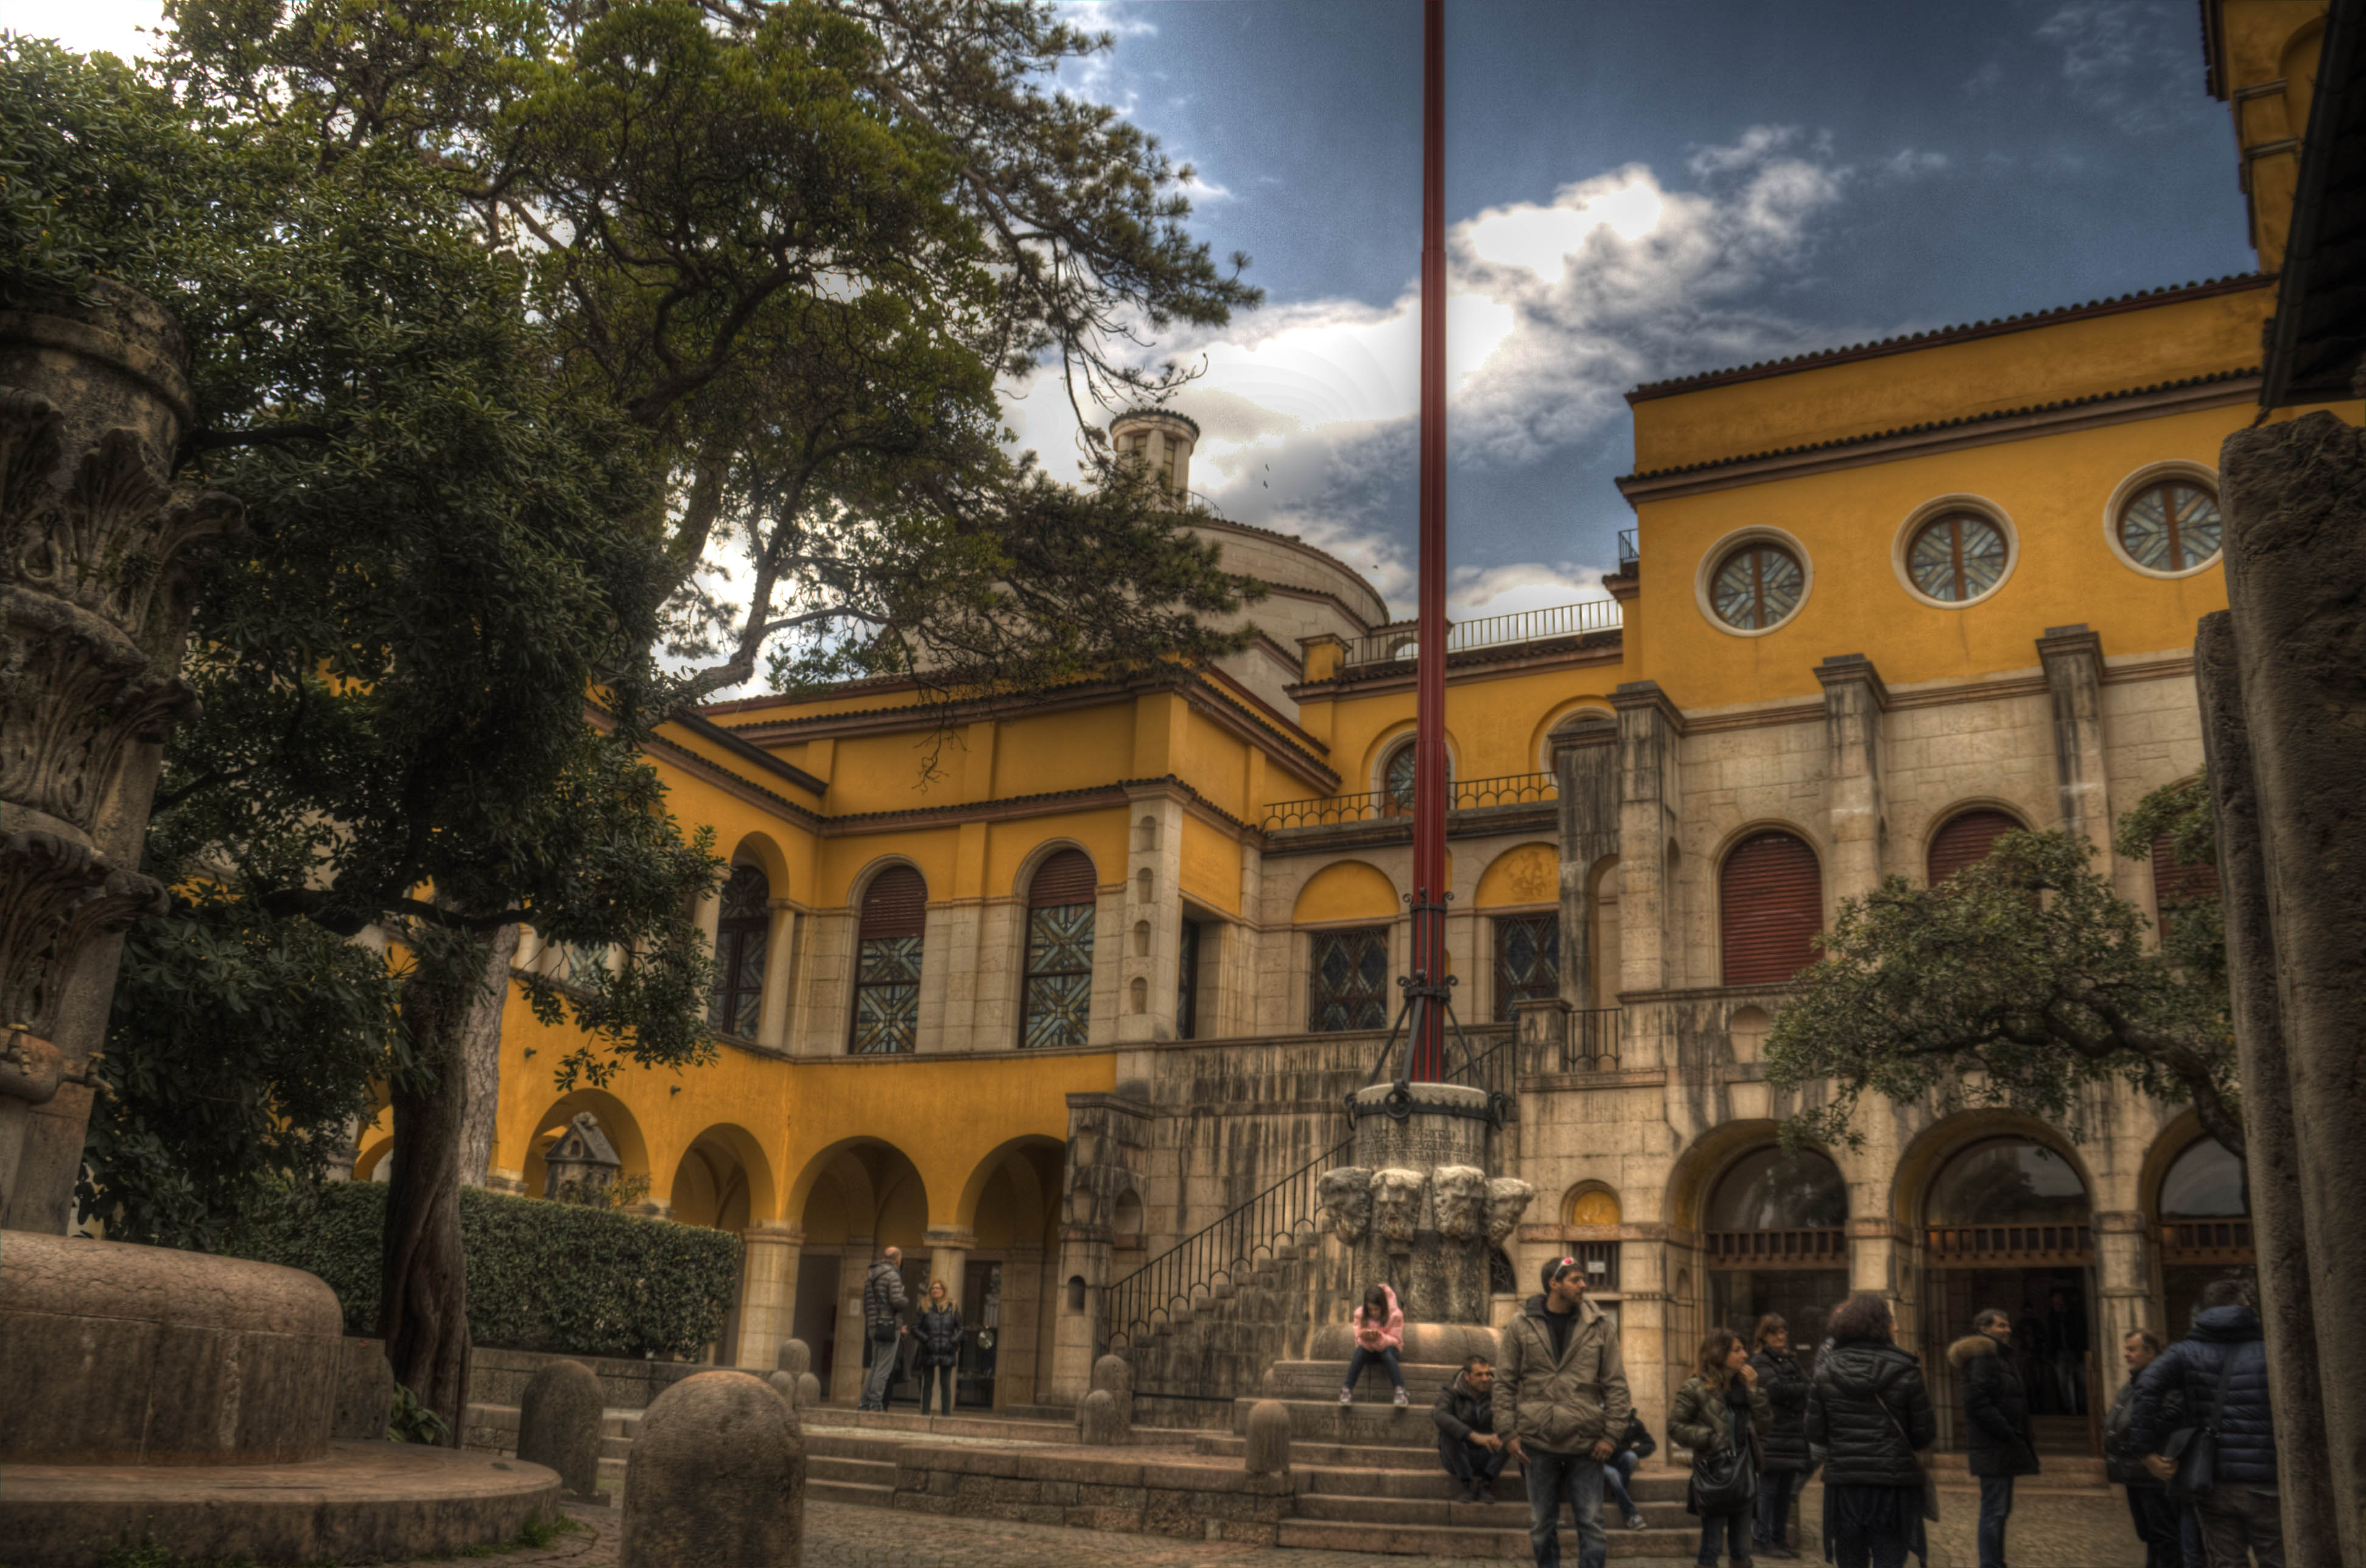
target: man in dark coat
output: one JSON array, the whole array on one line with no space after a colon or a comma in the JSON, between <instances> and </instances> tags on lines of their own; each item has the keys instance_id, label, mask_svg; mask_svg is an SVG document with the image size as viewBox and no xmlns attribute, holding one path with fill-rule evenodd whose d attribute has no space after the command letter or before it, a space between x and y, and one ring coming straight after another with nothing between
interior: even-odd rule
<instances>
[{"instance_id":1,"label":"man in dark coat","mask_svg":"<svg viewBox=\"0 0 2366 1568\"><path fill-rule=\"evenodd\" d=\"M1950 1346L1949 1356L1958 1373L1968 1435L1968 1466L1979 1484L1980 1498L1977 1540L1979 1568L2006 1568L2005 1528L2011 1510L2015 1478L2040 1472L2032 1440L2027 1388L2008 1354L2013 1328L2006 1313L1991 1307L1975 1316L1972 1334Z\"/></svg>"},{"instance_id":2,"label":"man in dark coat","mask_svg":"<svg viewBox=\"0 0 2366 1568\"><path fill-rule=\"evenodd\" d=\"M1472 1356L1441 1392L1434 1405L1432 1419L1438 1431L1438 1448L1441 1464L1461 1487L1460 1502L1493 1503L1494 1483L1510 1457L1503 1440L1493 1433L1493 1369L1484 1358Z\"/></svg>"},{"instance_id":3,"label":"man in dark coat","mask_svg":"<svg viewBox=\"0 0 2366 1568\"><path fill-rule=\"evenodd\" d=\"M865 1279L862 1299L867 1348L869 1358L858 1409L884 1411L888 1387L896 1371L901 1338L909 1332L901 1320L908 1303L900 1271L902 1255L898 1248L890 1247L875 1260Z\"/></svg>"},{"instance_id":4,"label":"man in dark coat","mask_svg":"<svg viewBox=\"0 0 2366 1568\"><path fill-rule=\"evenodd\" d=\"M1784 1560L1797 1556L1786 1541L1793 1498L1804 1485L1810 1461L1805 1428L1810 1384L1789 1344L1786 1323L1772 1315L1760 1321L1750 1363L1758 1374L1758 1389L1766 1394L1771 1410L1771 1425L1763 1442L1752 1542L1761 1554Z\"/></svg>"},{"instance_id":5,"label":"man in dark coat","mask_svg":"<svg viewBox=\"0 0 2366 1568\"><path fill-rule=\"evenodd\" d=\"M2166 1403L2171 1392L2182 1393L2185 1422L2209 1427L2215 1445L2214 1484L2194 1500L2211 1562L2239 1565L2249 1556L2260 1568L2282 1568L2284 1560L2278 1486L2278 1463L2270 1406L2269 1380L2261 1325L2246 1282L2222 1279L2205 1286L2190 1337L2171 1346L2149 1365L2137 1382L2128 1428L2131 1441L2165 1465L2162 1454L2174 1421Z\"/></svg>"},{"instance_id":6,"label":"man in dark coat","mask_svg":"<svg viewBox=\"0 0 2366 1568\"><path fill-rule=\"evenodd\" d=\"M2122 1346L2127 1377L2107 1413L2102 1428L2108 1481L2124 1486L2135 1529L2146 1549L2146 1568L2181 1568L2182 1555L2178 1509L2161 1477L2147 1462L2149 1450L2136 1443L2129 1429L2140 1375L2161 1352L2160 1341L2149 1329L2135 1329L2126 1336ZM2182 1426L2182 1391L2170 1391L2165 1399L2163 1424L2172 1428Z\"/></svg>"}]
</instances>

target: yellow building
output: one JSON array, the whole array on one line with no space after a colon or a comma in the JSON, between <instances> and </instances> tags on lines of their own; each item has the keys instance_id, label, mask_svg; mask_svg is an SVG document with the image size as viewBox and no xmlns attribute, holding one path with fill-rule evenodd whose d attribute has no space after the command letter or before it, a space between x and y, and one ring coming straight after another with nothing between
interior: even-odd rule
<instances>
[{"instance_id":1,"label":"yellow building","mask_svg":"<svg viewBox=\"0 0 2366 1568\"><path fill-rule=\"evenodd\" d=\"M1757 1050L1814 934L1886 873L1943 877L2011 826L2068 826L2104 845L2117 813L2202 765L2190 654L2197 618L2224 605L2214 466L2222 439L2254 420L2272 270L1650 385L1633 391L1635 533L1606 601L1458 625L1448 644L1452 957L1479 1076L1510 1098L1495 1162L1544 1194L1505 1249L1506 1292L1549 1252L1581 1250L1619 1316L1640 1405L1655 1427L1703 1325L1776 1308L1803 1326L1851 1287L1889 1293L1910 1338L1943 1342L1977 1297L2043 1315L2061 1292L2090 1347L2139 1322L2167 1327L2204 1271L2247 1261L2239 1186L2187 1113L2124 1092L2095 1095L2077 1136L1994 1113L1867 1114L1867 1147L1781 1164ZM1340 1097L1370 1075L1405 965L1413 676L1422 650L1356 572L1296 538L1211 522L1228 566L1272 583L1251 648L1217 665L964 709L950 734L905 683L855 682L817 700L718 702L653 748L682 819L713 824L735 871L701 918L718 946L720 1063L556 1097L541 1068L564 1050L514 998L505 1022L493 1183L542 1192L541 1149L589 1109L658 1214L746 1237L747 1277L719 1359L769 1368L780 1338L806 1338L834 1396L851 1397L861 1274L879 1247L902 1246L913 1281L941 1277L994 1342L972 1350L962 1397L1003 1406L1074 1401L1103 1347L1127 1350L1148 1388L1227 1395L1290 1338L1157 1328L1202 1251L1226 1264L1312 1220L1293 1195L1346 1136ZM2207 6L2211 89L2232 105L2262 267L2280 258L2323 7L2316 0L2226 0ZM1187 490L1196 425L1167 412L1120 420L1118 443ZM2067 1370L2049 1407L2065 1421L2112 1375ZM2113 859L2123 895L2150 908L2156 867ZM520 966L555 974L581 958L527 942ZM355 1170L366 1177L388 1148L372 1131Z\"/></svg>"}]
</instances>

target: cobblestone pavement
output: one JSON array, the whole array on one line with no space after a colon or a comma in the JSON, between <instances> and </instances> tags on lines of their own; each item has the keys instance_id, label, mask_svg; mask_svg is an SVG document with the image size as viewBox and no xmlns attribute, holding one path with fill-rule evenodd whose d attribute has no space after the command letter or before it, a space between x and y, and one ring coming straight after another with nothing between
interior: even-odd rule
<instances>
[{"instance_id":1,"label":"cobblestone pavement","mask_svg":"<svg viewBox=\"0 0 2366 1568\"><path fill-rule=\"evenodd\" d=\"M930 1516L819 1503L809 1506L805 1568L1093 1568L1124 1563L1129 1568L1461 1568L1476 1560L1276 1549ZM2143 1560L2119 1492L2107 1494L2024 1492L2017 1500L2008 1544L2016 1568L2138 1568ZM411 1564L408 1568L469 1568L486 1562L611 1568L617 1562L616 1511L569 1506L568 1512L587 1529L564 1536L548 1549L523 1549L498 1557ZM1952 1489L1942 1493L1942 1521L1932 1528L1929 1568L1975 1568L1972 1529L1977 1494ZM1692 1568L1686 1558L1613 1558L1613 1568Z\"/></svg>"}]
</instances>

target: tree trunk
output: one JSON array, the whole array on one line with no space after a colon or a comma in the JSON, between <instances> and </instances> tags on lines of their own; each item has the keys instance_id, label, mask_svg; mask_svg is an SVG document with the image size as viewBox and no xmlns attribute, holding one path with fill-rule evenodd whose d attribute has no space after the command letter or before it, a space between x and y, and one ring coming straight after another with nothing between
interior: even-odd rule
<instances>
[{"instance_id":1,"label":"tree trunk","mask_svg":"<svg viewBox=\"0 0 2366 1568\"><path fill-rule=\"evenodd\" d=\"M461 1047L467 1098L458 1153L458 1179L464 1185L483 1186L488 1183L499 1108L500 1055L502 1018L510 991L510 969L520 943L521 927L512 924L499 927L491 937L481 989L471 1000L460 1025Z\"/></svg>"},{"instance_id":2,"label":"tree trunk","mask_svg":"<svg viewBox=\"0 0 2366 1568\"><path fill-rule=\"evenodd\" d=\"M397 1381L445 1423L443 1445L459 1447L464 1438L471 1343L467 1317L466 1263L460 1226L459 1184L469 1110L468 1056L471 1020L486 1007L487 978L498 976L495 1006L507 987L507 958L493 961L499 942L477 937L442 961L422 952L418 970L403 988L401 1009L415 1064L392 1085L393 1160L383 1237L380 1332Z\"/></svg>"}]
</instances>

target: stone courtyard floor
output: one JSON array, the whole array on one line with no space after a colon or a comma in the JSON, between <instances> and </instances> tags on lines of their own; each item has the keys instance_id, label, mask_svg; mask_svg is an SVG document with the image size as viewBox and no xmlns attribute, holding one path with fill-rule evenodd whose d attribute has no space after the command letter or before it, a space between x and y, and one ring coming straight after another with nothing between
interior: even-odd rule
<instances>
[{"instance_id":1,"label":"stone courtyard floor","mask_svg":"<svg viewBox=\"0 0 2366 1568\"><path fill-rule=\"evenodd\" d=\"M805 1568L1092 1568L1123 1563L1131 1568L1448 1568L1481 1560L1295 1550L1116 1534L817 1503L808 1506ZM2140 1568L2143 1560L2119 1491L2025 1492L2018 1500L2008 1541L2016 1568ZM492 1557L412 1563L407 1568L470 1568L487 1562L611 1568L617 1562L616 1510L569 1506L567 1512L584 1528L543 1549L523 1549ZM1977 1494L1952 1488L1942 1493L1942 1522L1932 1527L1929 1568L1975 1568L1971 1529ZM1687 1557L1613 1558L1614 1568L1692 1568Z\"/></svg>"}]
</instances>

